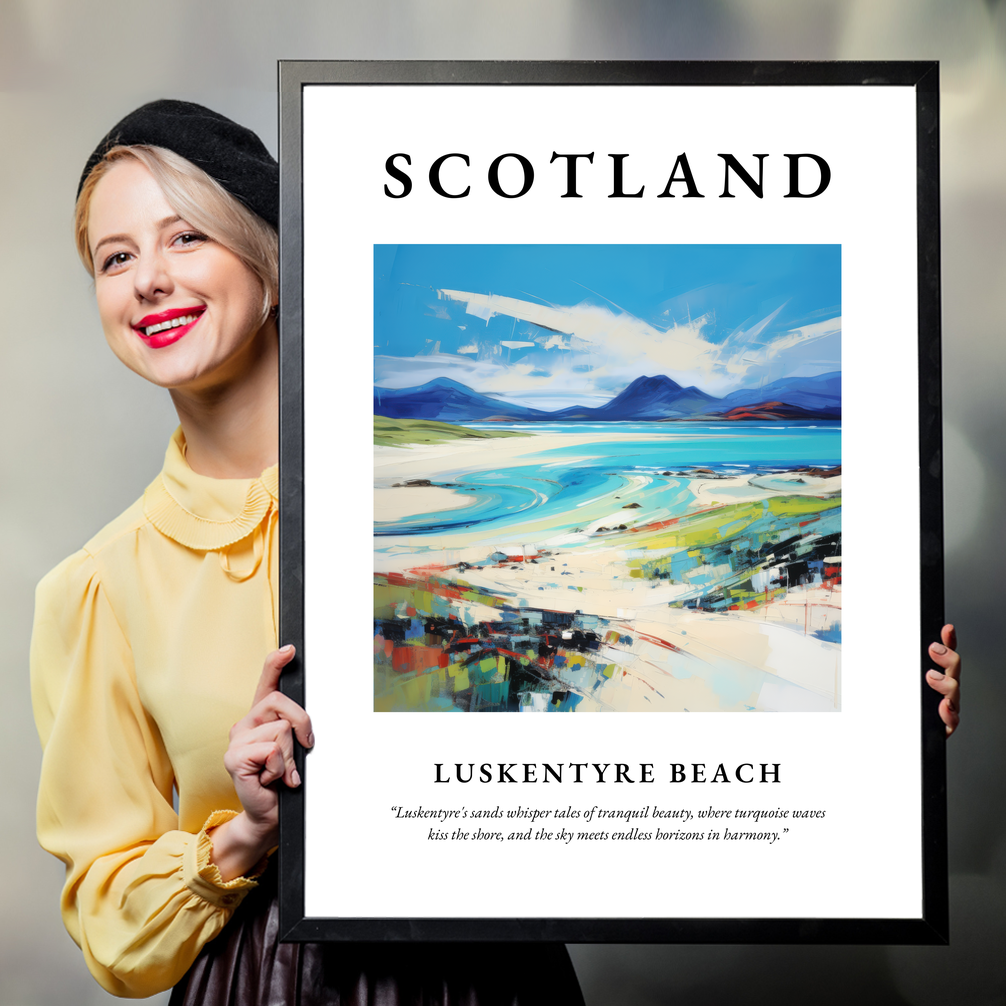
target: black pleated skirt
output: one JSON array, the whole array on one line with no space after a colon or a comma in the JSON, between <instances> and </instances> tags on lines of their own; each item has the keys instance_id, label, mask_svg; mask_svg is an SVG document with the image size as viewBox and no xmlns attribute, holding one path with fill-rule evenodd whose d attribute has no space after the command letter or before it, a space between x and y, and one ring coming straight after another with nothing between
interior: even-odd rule
<instances>
[{"instance_id":1,"label":"black pleated skirt","mask_svg":"<svg viewBox=\"0 0 1006 1006\"><path fill-rule=\"evenodd\" d=\"M187 974L171 993L170 1006L583 1006L582 994L565 945L550 943L278 943L278 912L274 870L269 870L258 888L249 894L221 934L205 946Z\"/></svg>"}]
</instances>

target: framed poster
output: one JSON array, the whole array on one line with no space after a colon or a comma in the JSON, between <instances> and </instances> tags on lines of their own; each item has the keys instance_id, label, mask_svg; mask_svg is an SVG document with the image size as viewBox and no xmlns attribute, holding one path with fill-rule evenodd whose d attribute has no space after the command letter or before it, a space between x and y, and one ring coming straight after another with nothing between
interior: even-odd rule
<instances>
[{"instance_id":1,"label":"framed poster","mask_svg":"<svg viewBox=\"0 0 1006 1006\"><path fill-rule=\"evenodd\" d=\"M939 370L938 76L935 64L281 63L282 639L298 644L298 660L284 687L311 712L318 746L300 762L305 787L282 798L281 908L287 939L833 942L943 942L947 937L943 728L924 678L927 646L943 624Z\"/></svg>"}]
</instances>

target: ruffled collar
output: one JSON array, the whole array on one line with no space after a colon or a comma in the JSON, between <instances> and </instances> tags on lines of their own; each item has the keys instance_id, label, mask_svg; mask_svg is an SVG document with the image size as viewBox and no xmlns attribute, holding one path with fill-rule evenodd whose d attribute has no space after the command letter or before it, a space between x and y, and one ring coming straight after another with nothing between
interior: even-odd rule
<instances>
[{"instance_id":1,"label":"ruffled collar","mask_svg":"<svg viewBox=\"0 0 1006 1006\"><path fill-rule=\"evenodd\" d=\"M162 471L146 490L143 499L145 517L161 532L186 547L200 551L212 551L226 548L251 534L260 524L271 508L275 509L278 502L278 465L267 468L258 479L215 479L195 473L186 462L184 438L180 426L171 437Z\"/></svg>"}]
</instances>

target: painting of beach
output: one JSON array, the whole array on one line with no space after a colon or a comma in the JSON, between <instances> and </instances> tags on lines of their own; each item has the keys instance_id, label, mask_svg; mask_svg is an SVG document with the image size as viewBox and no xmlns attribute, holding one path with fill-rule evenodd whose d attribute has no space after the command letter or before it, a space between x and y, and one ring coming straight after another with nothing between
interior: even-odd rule
<instances>
[{"instance_id":1,"label":"painting of beach","mask_svg":"<svg viewBox=\"0 0 1006 1006\"><path fill-rule=\"evenodd\" d=\"M374 248L374 710L394 712L825 712L841 708L841 248L836 245L379 245Z\"/></svg>"}]
</instances>

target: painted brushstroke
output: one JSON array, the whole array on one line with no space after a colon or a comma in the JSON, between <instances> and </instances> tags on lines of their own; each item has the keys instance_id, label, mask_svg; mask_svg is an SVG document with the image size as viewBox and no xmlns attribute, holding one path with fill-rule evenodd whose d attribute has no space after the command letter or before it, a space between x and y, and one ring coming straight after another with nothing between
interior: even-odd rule
<instances>
[{"instance_id":1,"label":"painted brushstroke","mask_svg":"<svg viewBox=\"0 0 1006 1006\"><path fill-rule=\"evenodd\" d=\"M490 439L524 435L516 431L492 430L479 430L432 420L422 420L403 418L394 419L376 414L374 418L374 445L395 445L407 447L414 444L438 443L459 439Z\"/></svg>"},{"instance_id":2,"label":"painted brushstroke","mask_svg":"<svg viewBox=\"0 0 1006 1006\"><path fill-rule=\"evenodd\" d=\"M839 250L704 246L706 286L719 286L724 317L757 301L764 318L720 331L708 312L701 323L670 321L658 335L682 347L639 349L647 321L616 315L616 331L635 333L616 350L587 303L530 310L501 293L463 294L439 274L481 280L491 290L550 277L569 284L567 258L617 275L626 253L620 248L533 250L478 246L390 249L375 249L375 550L374 703L378 711L822 711L840 707L841 577L841 386L838 332ZM692 360L692 372L631 377L634 355ZM632 252L651 266L688 262L695 249L665 247ZM450 327L457 330L451 361L439 364ZM568 377L578 374L580 401L570 401ZM814 291L816 303L806 304L791 288ZM782 302L766 310L767 284ZM493 337L472 334L472 315ZM817 343L815 364L807 363L806 343ZM744 267L757 260L756 275L743 282ZM428 380L409 380L410 368Z\"/></svg>"}]
</instances>

